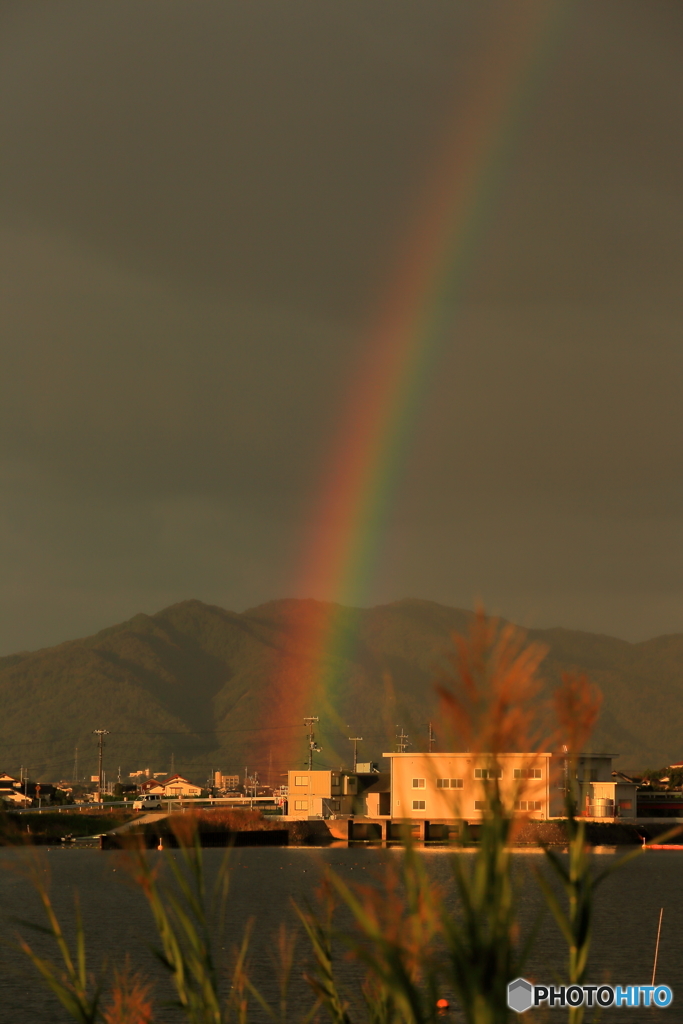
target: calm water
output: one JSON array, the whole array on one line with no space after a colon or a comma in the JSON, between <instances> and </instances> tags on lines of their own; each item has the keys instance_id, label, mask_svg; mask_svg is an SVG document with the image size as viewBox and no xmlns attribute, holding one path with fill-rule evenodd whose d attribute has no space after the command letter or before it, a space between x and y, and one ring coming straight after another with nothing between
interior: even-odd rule
<instances>
[{"instance_id":1,"label":"calm water","mask_svg":"<svg viewBox=\"0 0 683 1024\"><path fill-rule=\"evenodd\" d=\"M674 1002L669 1009L611 1009L603 1012L602 1021L683 1021L683 854L663 851L645 854L608 880L600 894L591 963L592 981L646 984L650 981L659 910L665 907L657 979L674 988ZM280 922L295 923L290 904L291 897L301 902L311 898L325 868L330 866L346 879L375 883L388 863L395 862L402 854L395 849L334 847L323 849L299 848L245 849L233 851L233 872L224 955L239 941L247 918L257 918L251 946L251 974L267 996L275 997L274 938ZM168 997L163 975L151 951L156 938L146 903L128 880L119 853L63 849L42 850L45 873L57 911L64 922L72 915L74 889L79 891L88 942L91 969L107 962L108 969L123 962L128 954L134 967L158 981L157 994L161 1002ZM55 1024L67 1019L21 952L6 946L2 958L0 1024ZM23 874L28 856L24 850L0 850L0 908L4 939L11 940L18 927L10 922L14 916L42 923L37 896ZM552 984L563 963L564 951L554 925L547 918L527 973ZM530 877L531 865L542 865L542 857L532 852L517 857L521 891L520 917L530 922L542 901ZM308 958L304 940L298 941L292 1005L304 1010L311 1002L301 976ZM448 851L430 848L423 853L431 874L449 891ZM215 876L224 851L206 850L207 875ZM340 968L353 991L356 979L354 964L342 961ZM169 1023L180 1019L174 1009L162 1009L158 1019ZM37 951L48 952L48 941L37 935L29 937ZM611 855L595 857L601 867L609 862ZM557 1010L550 1019L564 1020L564 1012ZM254 1010L254 1023L265 1019ZM174 856L167 851L154 857Z\"/></svg>"}]
</instances>

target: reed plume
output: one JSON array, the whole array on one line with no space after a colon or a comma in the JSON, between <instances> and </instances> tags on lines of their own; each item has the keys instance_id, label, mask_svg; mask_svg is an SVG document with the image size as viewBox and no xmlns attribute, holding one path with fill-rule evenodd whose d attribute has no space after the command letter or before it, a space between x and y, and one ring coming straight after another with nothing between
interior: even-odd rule
<instances>
[{"instance_id":1,"label":"reed plume","mask_svg":"<svg viewBox=\"0 0 683 1024\"><path fill-rule=\"evenodd\" d=\"M102 1009L102 1017L104 1024L153 1024L154 1018L152 1001L150 997L151 985L143 979L141 975L134 972L127 963L124 968L114 972L114 982L107 1005Z\"/></svg>"}]
</instances>

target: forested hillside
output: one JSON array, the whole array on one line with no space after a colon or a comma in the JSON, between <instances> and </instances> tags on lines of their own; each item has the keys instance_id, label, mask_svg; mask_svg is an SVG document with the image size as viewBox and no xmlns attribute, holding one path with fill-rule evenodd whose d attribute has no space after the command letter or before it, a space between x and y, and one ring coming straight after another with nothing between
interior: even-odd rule
<instances>
[{"instance_id":1,"label":"forested hillside","mask_svg":"<svg viewBox=\"0 0 683 1024\"><path fill-rule=\"evenodd\" d=\"M320 715L318 765L350 763L350 734L364 737L358 754L362 760L378 760L384 750L394 749L396 726L405 728L415 749L426 749L428 721L433 721L439 734L434 680L452 648L452 633L466 629L470 613L423 601L408 600L364 610L337 610L350 640L328 660L327 670L334 683L324 692L297 693L296 657L302 622L328 613L329 606L307 601L278 601L238 614L192 600L183 602L151 616L141 614L92 636L52 648L0 658L0 770L17 773L22 765L34 778L72 778L76 747L81 778L96 771L96 728L108 728L104 762L110 778L142 767L164 772L172 766L202 781L212 768L238 772L257 768L262 780L278 784L285 769L302 763L308 751L301 714ZM603 691L606 701L592 746L620 755L620 765L635 768L681 760L681 694L683 690L683 635L663 636L636 645L606 636L560 629L530 631L528 636L549 646L542 670L550 689L566 669L584 669Z\"/></svg>"}]
</instances>

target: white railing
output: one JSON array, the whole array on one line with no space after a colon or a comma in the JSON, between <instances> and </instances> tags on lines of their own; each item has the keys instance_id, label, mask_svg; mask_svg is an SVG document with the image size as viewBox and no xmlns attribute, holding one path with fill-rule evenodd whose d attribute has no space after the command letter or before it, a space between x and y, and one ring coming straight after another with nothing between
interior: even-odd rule
<instances>
[{"instance_id":1,"label":"white railing","mask_svg":"<svg viewBox=\"0 0 683 1024\"><path fill-rule=\"evenodd\" d=\"M168 797L160 797L162 804L174 805L192 806L209 805L264 808L268 806L278 808L276 798L267 796L245 797L182 797L178 796ZM123 800L89 801L84 803L66 804L46 804L41 807L19 808L6 808L14 813L27 813L60 812L64 810L105 810L116 807L127 807L131 809L135 798L130 800Z\"/></svg>"}]
</instances>

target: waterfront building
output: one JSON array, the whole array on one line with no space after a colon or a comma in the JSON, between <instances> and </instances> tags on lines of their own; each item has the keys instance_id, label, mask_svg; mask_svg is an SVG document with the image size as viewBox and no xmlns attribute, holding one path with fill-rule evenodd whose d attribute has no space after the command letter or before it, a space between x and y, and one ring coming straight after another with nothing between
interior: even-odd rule
<instances>
[{"instance_id":1,"label":"waterfront building","mask_svg":"<svg viewBox=\"0 0 683 1024\"><path fill-rule=\"evenodd\" d=\"M384 753L390 762L390 814L393 819L480 821L485 811L487 782L497 780L503 801L520 812L538 820L549 817L552 753L505 753L494 755L487 753L412 753Z\"/></svg>"},{"instance_id":2,"label":"waterfront building","mask_svg":"<svg viewBox=\"0 0 683 1024\"><path fill-rule=\"evenodd\" d=\"M389 813L389 773L378 773L374 765L369 765L369 771L319 770L310 771L299 769L288 772L287 802L287 817L305 819L312 817L328 818L359 815L373 817L383 813Z\"/></svg>"},{"instance_id":3,"label":"waterfront building","mask_svg":"<svg viewBox=\"0 0 683 1024\"><path fill-rule=\"evenodd\" d=\"M637 784L626 777L612 771L613 754L597 753L582 753L570 762L567 753L558 753L553 756L551 771L555 783L551 786L550 817L562 817L565 813L565 794L569 779L569 772L573 773L573 781L576 788L578 813L588 818L636 820L637 812Z\"/></svg>"},{"instance_id":4,"label":"waterfront building","mask_svg":"<svg viewBox=\"0 0 683 1024\"><path fill-rule=\"evenodd\" d=\"M496 780L504 804L514 812L534 820L565 816L565 792L571 782L577 797L577 812L586 818L636 820L636 785L611 773L613 755L585 753L571 761L565 753L540 752L482 753L458 752L384 753L390 764L390 773L378 773L374 764L371 772L353 772L341 770L289 770L287 816L300 819L345 817L436 822L480 821L486 812L488 783Z\"/></svg>"}]
</instances>

